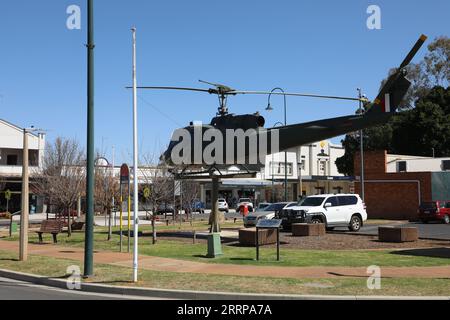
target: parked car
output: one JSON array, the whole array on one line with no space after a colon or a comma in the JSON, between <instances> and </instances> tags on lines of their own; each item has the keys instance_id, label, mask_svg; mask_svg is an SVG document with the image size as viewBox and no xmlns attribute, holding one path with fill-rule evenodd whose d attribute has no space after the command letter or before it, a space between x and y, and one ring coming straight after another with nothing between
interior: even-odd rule
<instances>
[{"instance_id":1,"label":"parked car","mask_svg":"<svg viewBox=\"0 0 450 320\"><path fill-rule=\"evenodd\" d=\"M157 209L156 212L157 215L168 214L174 214L174 208L172 204L164 203L162 204L160 204Z\"/></svg>"},{"instance_id":2,"label":"parked car","mask_svg":"<svg viewBox=\"0 0 450 320\"><path fill-rule=\"evenodd\" d=\"M219 198L218 201L218 210L221 211L225 211L227 213L229 212L229 208L228 204L224 198Z\"/></svg>"},{"instance_id":3,"label":"parked car","mask_svg":"<svg viewBox=\"0 0 450 320\"><path fill-rule=\"evenodd\" d=\"M272 204L270 203L259 203L255 211L261 211L265 209L266 208Z\"/></svg>"},{"instance_id":4,"label":"parked car","mask_svg":"<svg viewBox=\"0 0 450 320\"><path fill-rule=\"evenodd\" d=\"M237 212L241 212L240 211L241 206L243 206L247 205L249 212L253 212L254 210L254 206L250 198L240 198L239 200L236 208Z\"/></svg>"},{"instance_id":5,"label":"parked car","mask_svg":"<svg viewBox=\"0 0 450 320\"><path fill-rule=\"evenodd\" d=\"M425 202L421 204L418 210L419 218L423 223L427 223L431 221L440 221L446 224L450 224L450 201L434 201L430 202Z\"/></svg>"},{"instance_id":6,"label":"parked car","mask_svg":"<svg viewBox=\"0 0 450 320\"><path fill-rule=\"evenodd\" d=\"M282 210L280 216L283 221L282 225L284 229L290 229L293 223L324 223L329 230L335 227L347 227L352 231L359 231L367 219L366 207L359 195L353 194L330 194L328 195L318 195L305 198L296 206Z\"/></svg>"},{"instance_id":7,"label":"parked car","mask_svg":"<svg viewBox=\"0 0 450 320\"><path fill-rule=\"evenodd\" d=\"M282 202L278 203L271 204L262 210L258 210L248 215L243 218L244 226L247 228L256 226L259 220L264 219L274 219L278 214L282 210L298 204L295 202Z\"/></svg>"}]
</instances>

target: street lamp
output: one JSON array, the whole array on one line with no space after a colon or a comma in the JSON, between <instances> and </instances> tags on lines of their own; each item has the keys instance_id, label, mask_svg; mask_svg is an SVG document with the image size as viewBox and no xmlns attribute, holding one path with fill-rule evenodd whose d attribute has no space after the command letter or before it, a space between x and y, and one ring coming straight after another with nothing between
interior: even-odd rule
<instances>
[{"instance_id":1,"label":"street lamp","mask_svg":"<svg viewBox=\"0 0 450 320\"><path fill-rule=\"evenodd\" d=\"M361 193L361 197L363 201L365 200L365 196L364 177L365 174L364 169L364 145L363 134L363 130L361 129L359 133L360 137L360 177ZM362 94L362 92L361 88L357 88L359 101L359 109L358 111L360 116L363 116L364 113L362 99L362 98L366 96Z\"/></svg>"},{"instance_id":2,"label":"street lamp","mask_svg":"<svg viewBox=\"0 0 450 320\"><path fill-rule=\"evenodd\" d=\"M88 23L87 34L88 39L86 47L87 47L87 150L86 179L86 218L85 239L84 262L84 277L91 277L94 273L93 259L94 257L93 247L94 235L93 236L94 226L94 157L95 150L94 149L94 50L95 46L94 41L94 0L88 0L87 3L88 10L87 19Z\"/></svg>"},{"instance_id":3,"label":"street lamp","mask_svg":"<svg viewBox=\"0 0 450 320\"><path fill-rule=\"evenodd\" d=\"M272 202L275 202L275 197L274 180L274 155L272 152L271 174L272 176ZM278 122L274 124L273 128L274 128L280 125L281 126L285 125L284 124L280 122ZM267 109L266 109L266 110L270 111Z\"/></svg>"},{"instance_id":4,"label":"street lamp","mask_svg":"<svg viewBox=\"0 0 450 320\"><path fill-rule=\"evenodd\" d=\"M266 111L270 111L269 112L274 110L270 102L272 95L277 90L282 92L283 93L284 101L284 124L286 127L287 123L287 102L285 92L282 88L277 87L277 88L272 89L268 97L268 104L266 110ZM288 195L287 176L287 151L285 151L285 158L284 165L285 177L284 181L285 187L284 185L285 192L284 197L284 201L287 202Z\"/></svg>"}]
</instances>

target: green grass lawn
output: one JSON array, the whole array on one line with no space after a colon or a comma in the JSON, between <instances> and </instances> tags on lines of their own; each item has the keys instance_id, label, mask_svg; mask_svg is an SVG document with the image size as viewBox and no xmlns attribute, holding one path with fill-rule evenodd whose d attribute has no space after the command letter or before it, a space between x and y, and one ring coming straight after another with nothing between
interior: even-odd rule
<instances>
[{"instance_id":1,"label":"green grass lawn","mask_svg":"<svg viewBox=\"0 0 450 320\"><path fill-rule=\"evenodd\" d=\"M135 284L129 281L132 277L132 270L128 268L99 264L95 264L95 276L89 279L88 282L122 286L136 286L156 288L187 290L256 293L293 294L348 295L391 295L419 296L423 295L446 296L450 295L450 279L419 279L415 278L403 279L383 279L381 283L381 290L367 290L366 278L322 279L306 279L272 278L232 276L218 276L184 273L158 272L145 270L139 272L139 283ZM15 260L18 253L0 251L0 268L57 278L64 278L68 266L81 264L77 261L43 257L30 255L28 262L19 262Z\"/></svg>"},{"instance_id":2,"label":"green grass lawn","mask_svg":"<svg viewBox=\"0 0 450 320\"><path fill-rule=\"evenodd\" d=\"M172 240L159 240L156 245L151 245L151 239L149 235L150 227L146 226L139 230L144 230L146 236L140 238L139 253L145 255L188 260L209 263L220 263L229 264L252 265L300 266L335 266L366 267L371 265L400 267L417 266L435 266L450 265L450 259L444 258L396 254L395 250L338 250L334 251L328 250L306 250L286 248L281 248L281 262L276 262L276 249L263 247L260 252L260 262L255 261L255 248L223 245L224 255L215 259L208 259L204 257L207 250L206 243L195 244ZM107 228L96 228L94 236L95 250L119 251L119 240L118 229L114 228L114 233L111 241L107 241ZM84 232L76 232L69 239L66 234L60 234L58 238L60 246L84 247ZM34 233L30 233L30 242L38 243L38 236ZM10 238L3 238L3 240L19 241L17 234ZM124 236L122 241L126 250L128 238ZM45 241L51 242L51 236L47 235ZM196 225L200 229L206 225Z\"/></svg>"}]
</instances>

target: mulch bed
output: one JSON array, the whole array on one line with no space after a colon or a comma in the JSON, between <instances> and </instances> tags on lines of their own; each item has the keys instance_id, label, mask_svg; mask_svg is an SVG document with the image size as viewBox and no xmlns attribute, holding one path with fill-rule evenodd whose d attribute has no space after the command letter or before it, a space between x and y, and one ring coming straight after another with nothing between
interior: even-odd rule
<instances>
[{"instance_id":1,"label":"mulch bed","mask_svg":"<svg viewBox=\"0 0 450 320\"><path fill-rule=\"evenodd\" d=\"M398 243L393 243L379 242L377 236L355 235L340 233L328 233L324 236L318 237L293 237L290 233L282 232L280 235L281 247L286 248L310 250L347 250L384 249L426 248L435 248L450 247L450 241L440 240L420 240L416 242ZM188 244L192 244L194 239L183 236L177 236L177 232L165 232L157 238L161 240L179 241ZM223 245L240 246L238 240L234 241L225 241ZM195 243L202 243L206 244L206 239L197 239ZM275 245L267 246L268 247L275 247Z\"/></svg>"}]
</instances>

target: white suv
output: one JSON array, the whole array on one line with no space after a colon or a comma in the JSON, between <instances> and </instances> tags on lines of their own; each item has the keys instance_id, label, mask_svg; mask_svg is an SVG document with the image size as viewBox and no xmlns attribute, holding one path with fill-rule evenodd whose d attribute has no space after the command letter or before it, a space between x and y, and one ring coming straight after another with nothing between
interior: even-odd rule
<instances>
[{"instance_id":1,"label":"white suv","mask_svg":"<svg viewBox=\"0 0 450 320\"><path fill-rule=\"evenodd\" d=\"M304 199L296 206L284 210L280 213L280 217L283 221L283 229L289 229L293 223L325 223L328 230L337 227L347 227L352 231L359 231L363 224L367 219L366 207L359 195L351 194L334 194L332 195L321 195L311 196Z\"/></svg>"},{"instance_id":2,"label":"white suv","mask_svg":"<svg viewBox=\"0 0 450 320\"><path fill-rule=\"evenodd\" d=\"M221 198L219 198L218 201L218 210L221 211L225 211L227 213L229 212L229 208L228 204L225 199Z\"/></svg>"}]
</instances>

